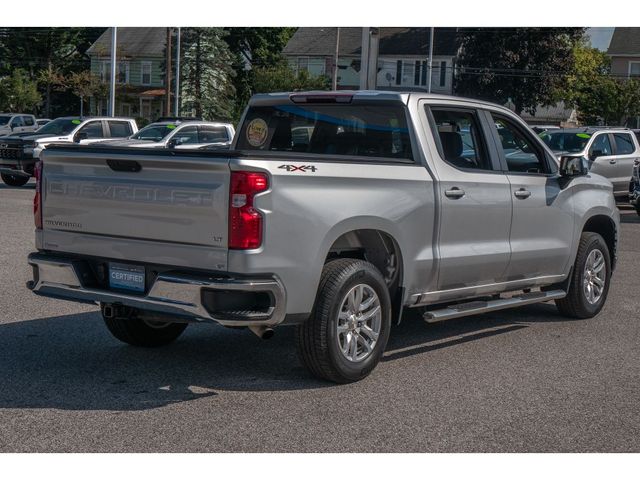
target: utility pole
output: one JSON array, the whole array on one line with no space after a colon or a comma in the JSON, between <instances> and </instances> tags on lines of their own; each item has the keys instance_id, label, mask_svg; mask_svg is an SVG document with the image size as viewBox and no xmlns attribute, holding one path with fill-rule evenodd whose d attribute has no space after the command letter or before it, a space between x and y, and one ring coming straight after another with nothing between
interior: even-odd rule
<instances>
[{"instance_id":1,"label":"utility pole","mask_svg":"<svg viewBox=\"0 0 640 480\"><path fill-rule=\"evenodd\" d=\"M428 76L427 81L428 89L428 93L431 93L432 87L432 82L433 60L434 36L434 27L430 27L430 32L429 55L428 58Z\"/></svg>"},{"instance_id":2,"label":"utility pole","mask_svg":"<svg viewBox=\"0 0 640 480\"><path fill-rule=\"evenodd\" d=\"M174 113L176 117L180 117L180 99L179 101L180 93L180 65L181 43L181 28L177 26L176 52L176 67L175 86L175 90L174 101L175 99Z\"/></svg>"},{"instance_id":3,"label":"utility pole","mask_svg":"<svg viewBox=\"0 0 640 480\"><path fill-rule=\"evenodd\" d=\"M109 108L108 115L112 117L115 116L115 100L116 78L116 59L117 37L117 27L112 27L111 45L110 84L110 93Z\"/></svg>"},{"instance_id":4,"label":"utility pole","mask_svg":"<svg viewBox=\"0 0 640 480\"><path fill-rule=\"evenodd\" d=\"M334 65L333 73L332 88L334 91L337 90L338 76L338 65L339 49L340 27L336 27L336 42L335 46Z\"/></svg>"},{"instance_id":5,"label":"utility pole","mask_svg":"<svg viewBox=\"0 0 640 480\"><path fill-rule=\"evenodd\" d=\"M360 89L375 89L377 85L377 71L378 57L379 35L379 28L373 27L363 27L362 32L361 67L360 72Z\"/></svg>"},{"instance_id":6,"label":"utility pole","mask_svg":"<svg viewBox=\"0 0 640 480\"><path fill-rule=\"evenodd\" d=\"M171 51L172 31L171 27L167 27L166 47L165 72L165 94L164 111L164 115L168 117L171 116Z\"/></svg>"}]
</instances>

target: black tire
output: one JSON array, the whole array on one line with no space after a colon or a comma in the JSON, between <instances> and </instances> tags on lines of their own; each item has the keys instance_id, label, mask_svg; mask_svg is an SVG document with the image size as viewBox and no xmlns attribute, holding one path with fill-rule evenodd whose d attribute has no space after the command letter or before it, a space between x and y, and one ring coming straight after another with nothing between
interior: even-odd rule
<instances>
[{"instance_id":1,"label":"black tire","mask_svg":"<svg viewBox=\"0 0 640 480\"><path fill-rule=\"evenodd\" d=\"M580 240L577 254L569 285L568 293L566 297L556 300L557 307L561 314L569 317L582 319L591 318L598 314L605 304L610 285L611 271L611 264L610 253L606 243L603 238L599 234L591 232L583 232ZM604 277L604 284L600 298L593 303L590 303L584 290L585 282L585 264L591 252L597 249L604 255L604 265L606 269Z\"/></svg>"},{"instance_id":2,"label":"black tire","mask_svg":"<svg viewBox=\"0 0 640 480\"><path fill-rule=\"evenodd\" d=\"M391 302L389 292L381 273L370 263L356 259L338 259L327 263L324 267L313 311L309 319L303 324L298 326L296 332L297 349L300 360L314 376L337 383L349 383L363 379L375 368L383 354L389 337L391 322ZM358 361L346 358L339 345L338 317L347 294L357 285L365 285L374 291L378 298L380 309L380 330L375 344L366 357ZM356 350L359 348L356 339Z\"/></svg>"},{"instance_id":3,"label":"black tire","mask_svg":"<svg viewBox=\"0 0 640 480\"><path fill-rule=\"evenodd\" d=\"M25 185L29 181L30 177L26 176L14 175L2 173L0 176L5 184L15 187L20 187Z\"/></svg>"},{"instance_id":4,"label":"black tire","mask_svg":"<svg viewBox=\"0 0 640 480\"><path fill-rule=\"evenodd\" d=\"M118 316L114 318L108 318L103 314L103 319L108 329L113 336L119 340L130 345L141 347L157 347L169 344L178 338L187 327L187 323L166 323L152 322L143 320L137 316L137 312L132 309L126 314Z\"/></svg>"}]
</instances>

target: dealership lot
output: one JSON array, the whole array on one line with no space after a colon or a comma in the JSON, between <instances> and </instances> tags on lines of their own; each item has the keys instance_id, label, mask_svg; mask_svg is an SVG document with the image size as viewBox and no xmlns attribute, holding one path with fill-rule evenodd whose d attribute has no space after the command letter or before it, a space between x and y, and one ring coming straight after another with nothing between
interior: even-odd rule
<instances>
[{"instance_id":1,"label":"dealership lot","mask_svg":"<svg viewBox=\"0 0 640 480\"><path fill-rule=\"evenodd\" d=\"M122 345L107 332L95 307L36 297L24 287L31 274L25 258L33 250L32 189L34 184L19 189L0 185L0 286L0 451L342 451L637 451L640 447L640 294L640 219L632 209L623 208L618 263L607 305L598 317L583 322L560 317L553 305L540 305L426 326L412 313L393 331L385 357L372 376L356 384L339 386L314 380L297 361L291 329L278 329L273 340L261 341L251 333L207 325L192 325L173 346L148 351Z\"/></svg>"}]
</instances>

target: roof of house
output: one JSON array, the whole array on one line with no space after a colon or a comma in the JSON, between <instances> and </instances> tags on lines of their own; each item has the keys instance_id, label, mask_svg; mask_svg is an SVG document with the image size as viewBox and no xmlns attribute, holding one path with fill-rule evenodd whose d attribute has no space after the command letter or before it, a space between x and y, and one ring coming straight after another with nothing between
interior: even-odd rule
<instances>
[{"instance_id":1,"label":"roof of house","mask_svg":"<svg viewBox=\"0 0 640 480\"><path fill-rule=\"evenodd\" d=\"M153 56L162 56L163 54L166 42L166 28L160 27L119 27L117 31L117 53L121 56L134 56L138 57ZM100 56L110 54L111 46L111 42L112 28L107 28L91 47L86 51L90 55L95 55Z\"/></svg>"},{"instance_id":2,"label":"roof of house","mask_svg":"<svg viewBox=\"0 0 640 480\"><path fill-rule=\"evenodd\" d=\"M430 28L410 28L380 27L379 32L379 55L429 55ZM330 56L335 54L336 35L337 27L303 27L298 29L289 41L283 51L284 55L309 55ZM452 56L456 54L458 47L455 28L435 28L434 35L434 55ZM340 29L339 46L339 55L361 55L362 27L344 27Z\"/></svg>"},{"instance_id":3,"label":"roof of house","mask_svg":"<svg viewBox=\"0 0 640 480\"><path fill-rule=\"evenodd\" d=\"M634 27L616 27L613 34L607 53L611 55L640 55L640 28Z\"/></svg>"}]
</instances>

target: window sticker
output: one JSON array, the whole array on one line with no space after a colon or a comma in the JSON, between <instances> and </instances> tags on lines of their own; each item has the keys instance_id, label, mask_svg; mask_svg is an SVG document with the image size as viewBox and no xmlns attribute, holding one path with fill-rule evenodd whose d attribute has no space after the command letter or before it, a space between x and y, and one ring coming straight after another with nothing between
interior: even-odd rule
<instances>
[{"instance_id":1,"label":"window sticker","mask_svg":"<svg viewBox=\"0 0 640 480\"><path fill-rule=\"evenodd\" d=\"M82 123L81 120L75 119L70 123L77 125L81 124Z\"/></svg>"},{"instance_id":2,"label":"window sticker","mask_svg":"<svg viewBox=\"0 0 640 480\"><path fill-rule=\"evenodd\" d=\"M591 138L591 135L583 133L579 133L575 135L579 137L581 138L585 138L586 139Z\"/></svg>"},{"instance_id":3,"label":"window sticker","mask_svg":"<svg viewBox=\"0 0 640 480\"><path fill-rule=\"evenodd\" d=\"M248 125L246 129L246 137L249 144L254 147L261 147L265 142L267 138L268 132L268 127L266 122L261 118L254 118Z\"/></svg>"},{"instance_id":4,"label":"window sticker","mask_svg":"<svg viewBox=\"0 0 640 480\"><path fill-rule=\"evenodd\" d=\"M172 124L168 124L166 127L166 128L171 130L176 128L176 125Z\"/></svg>"}]
</instances>

